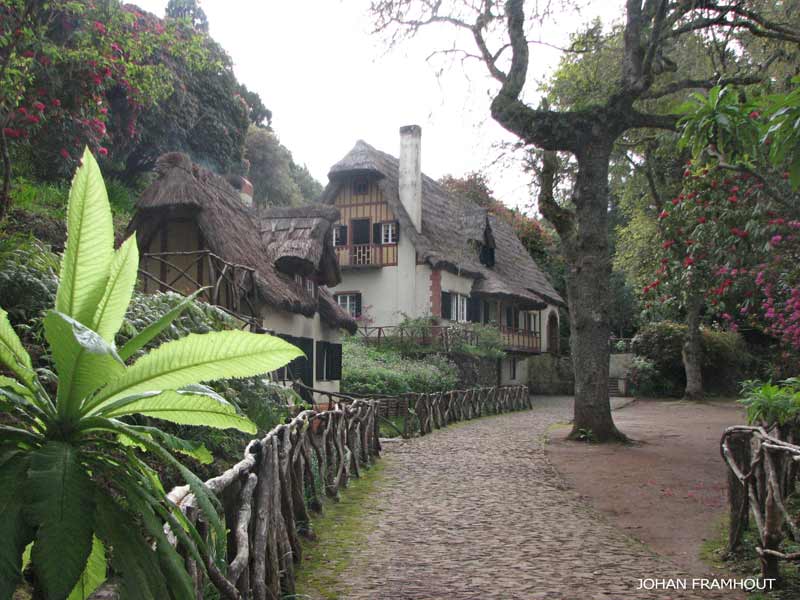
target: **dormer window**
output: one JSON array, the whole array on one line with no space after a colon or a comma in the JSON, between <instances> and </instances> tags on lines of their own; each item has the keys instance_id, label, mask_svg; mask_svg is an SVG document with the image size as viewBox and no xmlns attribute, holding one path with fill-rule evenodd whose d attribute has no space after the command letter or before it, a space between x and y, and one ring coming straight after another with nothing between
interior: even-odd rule
<instances>
[{"instance_id":1,"label":"dormer window","mask_svg":"<svg viewBox=\"0 0 800 600\"><path fill-rule=\"evenodd\" d=\"M353 195L359 196L360 195L367 195L369 190L369 184L367 178L363 177L357 177L353 179L352 188Z\"/></svg>"},{"instance_id":2,"label":"dormer window","mask_svg":"<svg viewBox=\"0 0 800 600\"><path fill-rule=\"evenodd\" d=\"M482 265L492 268L495 264L495 248L481 243L479 253L479 258Z\"/></svg>"}]
</instances>

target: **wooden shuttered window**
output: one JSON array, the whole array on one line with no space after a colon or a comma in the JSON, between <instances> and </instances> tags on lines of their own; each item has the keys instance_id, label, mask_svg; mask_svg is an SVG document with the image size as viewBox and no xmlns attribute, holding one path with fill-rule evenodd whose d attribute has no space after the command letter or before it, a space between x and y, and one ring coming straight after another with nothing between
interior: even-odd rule
<instances>
[{"instance_id":1,"label":"wooden shuttered window","mask_svg":"<svg viewBox=\"0 0 800 600\"><path fill-rule=\"evenodd\" d=\"M342 344L328 343L326 357L326 375L328 380L340 380L342 371Z\"/></svg>"},{"instance_id":2,"label":"wooden shuttered window","mask_svg":"<svg viewBox=\"0 0 800 600\"><path fill-rule=\"evenodd\" d=\"M325 380L326 378L325 360L326 356L326 348L327 342L321 341L316 341L315 355L316 377L317 380Z\"/></svg>"},{"instance_id":3,"label":"wooden shuttered window","mask_svg":"<svg viewBox=\"0 0 800 600\"><path fill-rule=\"evenodd\" d=\"M370 219L351 219L352 235L352 243L355 245L366 244L370 243Z\"/></svg>"},{"instance_id":4,"label":"wooden shuttered window","mask_svg":"<svg viewBox=\"0 0 800 600\"><path fill-rule=\"evenodd\" d=\"M452 293L442 291L441 296L441 304L442 318L444 319L451 320L453 316L452 313Z\"/></svg>"},{"instance_id":5,"label":"wooden shuttered window","mask_svg":"<svg viewBox=\"0 0 800 600\"><path fill-rule=\"evenodd\" d=\"M470 322L480 323L481 319L481 300L476 297L468 297L467 314L467 320Z\"/></svg>"},{"instance_id":6,"label":"wooden shuttered window","mask_svg":"<svg viewBox=\"0 0 800 600\"><path fill-rule=\"evenodd\" d=\"M341 379L342 361L342 345L324 341L317 341L315 358L316 368L316 379L319 381L332 381Z\"/></svg>"},{"instance_id":7,"label":"wooden shuttered window","mask_svg":"<svg viewBox=\"0 0 800 600\"><path fill-rule=\"evenodd\" d=\"M344 246L348 244L348 229L347 225L335 225L334 228L334 237L333 235L334 246Z\"/></svg>"},{"instance_id":8,"label":"wooden shuttered window","mask_svg":"<svg viewBox=\"0 0 800 600\"><path fill-rule=\"evenodd\" d=\"M389 221L387 222L381 222L373 223L372 230L372 243L376 245L390 245L399 243L399 221ZM384 229L390 226L392 226L394 230L394 239L391 239L391 233L387 233L390 239L384 241Z\"/></svg>"},{"instance_id":9,"label":"wooden shuttered window","mask_svg":"<svg viewBox=\"0 0 800 600\"><path fill-rule=\"evenodd\" d=\"M284 334L277 334L277 336L299 348L303 352L305 356L301 356L294 359L286 366L287 373L286 378L291 380L300 379L307 387L313 387L314 377L314 369L313 365L314 353L314 340L310 338L296 337Z\"/></svg>"}]
</instances>

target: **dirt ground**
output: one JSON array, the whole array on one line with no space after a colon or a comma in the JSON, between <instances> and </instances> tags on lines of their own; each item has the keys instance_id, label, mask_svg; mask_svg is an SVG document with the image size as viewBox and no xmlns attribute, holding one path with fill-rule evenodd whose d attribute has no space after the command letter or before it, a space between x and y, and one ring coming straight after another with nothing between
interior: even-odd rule
<instances>
[{"instance_id":1,"label":"dirt ground","mask_svg":"<svg viewBox=\"0 0 800 600\"><path fill-rule=\"evenodd\" d=\"M700 559L700 550L704 541L715 536L726 513L726 471L719 452L719 441L725 426L744 423L744 411L732 401L696 403L658 400L638 400L614 412L617 427L637 443L630 445L603 446L564 441L567 427L551 429L547 456L568 484L614 525L696 576L713 574L715 570Z\"/></svg>"}]
</instances>

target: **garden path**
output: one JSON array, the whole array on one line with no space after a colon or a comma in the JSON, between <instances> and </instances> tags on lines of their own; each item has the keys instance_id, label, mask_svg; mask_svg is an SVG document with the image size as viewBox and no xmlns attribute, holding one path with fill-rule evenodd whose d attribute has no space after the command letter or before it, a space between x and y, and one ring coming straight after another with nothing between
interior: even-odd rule
<instances>
[{"instance_id":1,"label":"garden path","mask_svg":"<svg viewBox=\"0 0 800 600\"><path fill-rule=\"evenodd\" d=\"M683 591L635 591L641 578L663 579L691 576L615 528L565 485L544 454L544 437L550 424L570 418L572 398L536 398L535 410L490 417L454 425L422 438L385 444L383 475L364 508L363 518L369 522L365 540L354 549L348 566L338 579L342 589L330 590L327 597L351 600L463 600L495 598L504 600L573 599L607 600L624 598L668 600L674 598L725 598L726 594L707 590Z\"/></svg>"}]
</instances>

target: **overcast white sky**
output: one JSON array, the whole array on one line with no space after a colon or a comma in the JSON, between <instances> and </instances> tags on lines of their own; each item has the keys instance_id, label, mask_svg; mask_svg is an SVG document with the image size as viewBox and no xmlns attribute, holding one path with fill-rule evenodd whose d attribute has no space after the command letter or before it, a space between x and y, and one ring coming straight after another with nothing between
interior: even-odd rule
<instances>
[{"instance_id":1,"label":"overcast white sky","mask_svg":"<svg viewBox=\"0 0 800 600\"><path fill-rule=\"evenodd\" d=\"M305 163L315 177L325 184L329 167L341 158L359 138L390 154L398 155L400 125L417 124L422 126L422 169L434 179L446 174L461 175L474 170L486 170L496 194L508 205L526 209L532 204L527 178L518 162L498 161L500 143L515 139L489 118L490 93L497 87L477 62L464 66L456 61L445 73L437 76L438 65L425 60L434 45L452 45L452 29L436 29L389 52L383 39L370 33L372 24L367 12L368 0L293 0L283 1L229 0L203 0L201 4L208 17L211 34L231 55L237 78L259 94L273 114L273 128L298 163ZM564 14L546 28L547 42L564 44L570 34L596 14L619 15L619 0L594 0L580 15ZM533 45L531 75L541 80L557 65L558 51ZM142 8L163 17L167 0L132 0Z\"/></svg>"}]
</instances>

